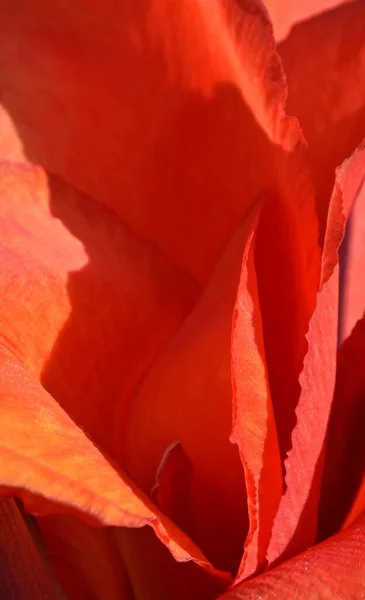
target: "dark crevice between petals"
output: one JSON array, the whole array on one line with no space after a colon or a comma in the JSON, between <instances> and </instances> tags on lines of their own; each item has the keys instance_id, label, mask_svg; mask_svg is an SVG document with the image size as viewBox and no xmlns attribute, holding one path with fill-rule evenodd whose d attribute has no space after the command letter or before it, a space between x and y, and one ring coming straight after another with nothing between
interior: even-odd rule
<instances>
[{"instance_id":1,"label":"dark crevice between petals","mask_svg":"<svg viewBox=\"0 0 365 600\"><path fill-rule=\"evenodd\" d=\"M0 504L0 597L5 600L66 600L54 578L46 557L36 525L28 520L32 519L25 514L20 505L13 498L1 498Z\"/></svg>"}]
</instances>

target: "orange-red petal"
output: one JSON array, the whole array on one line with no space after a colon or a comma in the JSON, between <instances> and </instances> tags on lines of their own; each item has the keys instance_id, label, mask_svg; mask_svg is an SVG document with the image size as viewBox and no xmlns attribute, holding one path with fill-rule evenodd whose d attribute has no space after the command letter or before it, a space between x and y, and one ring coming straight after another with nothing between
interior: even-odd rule
<instances>
[{"instance_id":1,"label":"orange-red petal","mask_svg":"<svg viewBox=\"0 0 365 600\"><path fill-rule=\"evenodd\" d=\"M232 346L233 414L233 425L231 441L238 445L242 462L244 467L248 499L248 509L250 525L245 545L244 556L238 572L238 578L250 576L263 566L273 520L279 503L282 491L282 471L279 447L266 366L265 351L254 261L254 241L251 246L247 247L237 294L233 323Z\"/></svg>"},{"instance_id":2,"label":"orange-red petal","mask_svg":"<svg viewBox=\"0 0 365 600\"><path fill-rule=\"evenodd\" d=\"M317 518L323 462L324 443L332 404L336 370L338 290L338 250L341 243L348 214L365 178L365 150L360 149L337 170L336 183L331 201L322 261L321 285L317 297L317 303L310 324L307 336L308 348L300 378L301 393L296 412L297 422L292 435L292 447L285 462L285 478L287 487L280 504L275 520L267 556L269 564L294 555L314 543L317 533Z\"/></svg>"},{"instance_id":3,"label":"orange-red petal","mask_svg":"<svg viewBox=\"0 0 365 600\"><path fill-rule=\"evenodd\" d=\"M29 512L37 515L64 512L70 512L96 524L135 527L150 524L178 561L197 559L198 563L212 572L210 565L192 542L170 523L101 450L117 458L113 450L117 436L114 409L119 398L125 403L129 376L138 378L154 356L158 345L162 349L185 315L185 284L179 285L180 274L159 255L156 262L153 249L142 244L100 206L85 200L75 191L53 181L50 194L44 172L29 166L2 164L0 182L1 211L0 240L2 256L0 322L0 418L1 494L18 494ZM83 240L90 253L90 262L79 237ZM163 285L158 273L167 275ZM149 344L144 340L149 334L152 338ZM50 205L59 218L51 215ZM167 293L168 288L178 304Z\"/></svg>"},{"instance_id":4,"label":"orange-red petal","mask_svg":"<svg viewBox=\"0 0 365 600\"><path fill-rule=\"evenodd\" d=\"M135 600L128 576L111 528L105 528L93 527L71 514L41 516L37 521L41 535L46 548L47 555L56 576L68 600Z\"/></svg>"},{"instance_id":5,"label":"orange-red petal","mask_svg":"<svg viewBox=\"0 0 365 600\"><path fill-rule=\"evenodd\" d=\"M222 250L262 188L278 188L283 195L300 194L303 184L290 152L302 144L301 133L295 120L285 117L285 85L267 16L260 0L213 0L209 3L192 0L171 4L170 0L137 0L120 3L82 0L75 3L17 0L5 0L0 7L0 40L2 57L0 79L3 136L0 157L35 161L90 196L105 203L122 217L138 235L157 245L177 264L188 270L198 281L207 282Z\"/></svg>"},{"instance_id":6,"label":"orange-red petal","mask_svg":"<svg viewBox=\"0 0 365 600\"><path fill-rule=\"evenodd\" d=\"M346 530L275 568L243 584L221 596L220 600L281 600L285 599L296 600L345 600L362 598L365 593L365 573L364 569L365 555L365 520L364 517Z\"/></svg>"},{"instance_id":7,"label":"orange-red petal","mask_svg":"<svg viewBox=\"0 0 365 600\"><path fill-rule=\"evenodd\" d=\"M126 566L133 591L136 600L215 600L228 587L232 580L212 576L193 562L177 562L160 542L149 528L135 529L118 528L114 533L121 556Z\"/></svg>"},{"instance_id":8,"label":"orange-red petal","mask_svg":"<svg viewBox=\"0 0 365 600\"><path fill-rule=\"evenodd\" d=\"M286 41L278 47L288 82L288 113L297 116L308 144L308 155L315 181L317 208L320 221L320 235L322 243L326 227L328 206L335 178L335 170L354 150L363 140L365 133L365 37L364 33L365 3L361 0L345 4L296 26ZM298 2L290 2L293 7L297 7Z\"/></svg>"},{"instance_id":9,"label":"orange-red petal","mask_svg":"<svg viewBox=\"0 0 365 600\"><path fill-rule=\"evenodd\" d=\"M21 361L83 429L97 445L117 460L125 404L144 372L165 348L196 301L198 289L188 276L169 263L164 256L149 245L140 241L104 207L54 178L47 179L42 169L24 165L1 164L0 169L0 245L3 264L0 280L0 339Z\"/></svg>"},{"instance_id":10,"label":"orange-red petal","mask_svg":"<svg viewBox=\"0 0 365 600\"><path fill-rule=\"evenodd\" d=\"M231 326L236 292L244 252L257 219L254 214L244 221L226 250L200 300L186 321L168 350L153 367L141 383L138 393L131 403L125 430L124 445L124 463L127 471L143 490L149 492L154 483L155 473L168 445L178 441L192 464L191 497L195 534L195 538L213 562L233 571L237 569L242 553L247 524L245 486L244 476L237 449L229 441L232 424L232 399L230 353Z\"/></svg>"}]
</instances>

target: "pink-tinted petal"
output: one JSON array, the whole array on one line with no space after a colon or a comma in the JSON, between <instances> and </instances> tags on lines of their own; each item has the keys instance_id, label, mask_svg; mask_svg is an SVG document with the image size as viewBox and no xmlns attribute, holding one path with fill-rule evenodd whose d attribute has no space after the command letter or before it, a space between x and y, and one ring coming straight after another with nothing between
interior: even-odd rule
<instances>
[{"instance_id":1,"label":"pink-tinted petal","mask_svg":"<svg viewBox=\"0 0 365 600\"><path fill-rule=\"evenodd\" d=\"M363 598L365 594L365 521L363 516L357 523L327 541L312 548L278 567L243 584L221 596L221 600L346 600Z\"/></svg>"},{"instance_id":2,"label":"pink-tinted petal","mask_svg":"<svg viewBox=\"0 0 365 600\"><path fill-rule=\"evenodd\" d=\"M346 159L363 140L365 133L365 3L361 0L356 0L320 15L295 27L287 40L278 47L287 78L289 91L287 111L297 116L308 144L308 154L315 182L317 207L320 223L321 242L323 242L327 219L328 205L334 183L336 167ZM291 2L292 7L296 6L298 2ZM311 4L304 2L299 4Z\"/></svg>"},{"instance_id":3,"label":"pink-tinted petal","mask_svg":"<svg viewBox=\"0 0 365 600\"><path fill-rule=\"evenodd\" d=\"M171 4L170 0L130 0L126 2L81 0L76 3L17 0L5 0L0 7L0 40L1 50L0 83L4 133L1 156L7 158L30 159L92 197L105 203L122 217L139 236L157 245L176 263L202 282L207 282L222 250L262 188L274 188L286 198L292 194L300 196L305 180L302 152L290 153L302 145L301 133L295 120L284 117L285 85L267 16L260 0L213 0L209 3L192 0ZM315 232L309 235L309 244L313 243Z\"/></svg>"},{"instance_id":4,"label":"pink-tinted petal","mask_svg":"<svg viewBox=\"0 0 365 600\"><path fill-rule=\"evenodd\" d=\"M297 422L292 435L292 447L285 462L287 488L280 504L273 529L267 557L270 564L293 555L314 543L317 533L317 517L323 461L324 444L332 403L335 382L337 339L338 281L338 249L343 237L346 220L352 205L360 189L365 176L365 151L360 149L337 170L336 183L331 201L322 261L321 286L317 296L317 304L311 320L307 336L308 348L300 378L301 394L296 411Z\"/></svg>"}]
</instances>

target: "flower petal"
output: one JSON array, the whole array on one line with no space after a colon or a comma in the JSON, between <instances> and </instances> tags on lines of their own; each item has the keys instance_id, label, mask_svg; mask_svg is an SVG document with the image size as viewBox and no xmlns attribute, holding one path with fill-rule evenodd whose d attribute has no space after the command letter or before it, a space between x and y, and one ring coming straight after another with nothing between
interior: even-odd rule
<instances>
[{"instance_id":1,"label":"flower petal","mask_svg":"<svg viewBox=\"0 0 365 600\"><path fill-rule=\"evenodd\" d=\"M169 445L165 452L157 471L155 483L151 491L151 497L160 510L192 538L194 528L193 518L191 508L191 495L192 463L179 442L176 442Z\"/></svg>"},{"instance_id":2,"label":"flower petal","mask_svg":"<svg viewBox=\"0 0 365 600\"><path fill-rule=\"evenodd\" d=\"M292 447L285 462L287 488L281 501L274 525L267 555L270 564L291 556L303 550L315 541L317 533L317 517L323 462L324 443L331 409L335 382L337 341L338 271L338 250L341 243L348 214L365 178L365 150L360 149L337 170L335 189L331 200L322 263L321 286L317 296L317 304L311 320L307 336L308 348L300 378L301 394L296 411L297 422L292 435Z\"/></svg>"},{"instance_id":3,"label":"flower petal","mask_svg":"<svg viewBox=\"0 0 365 600\"><path fill-rule=\"evenodd\" d=\"M237 295L233 325L232 346L232 374L234 395L233 402L233 424L231 441L237 444L245 471L250 527L246 540L244 557L239 570L238 578L246 577L255 573L263 565L272 524L282 494L282 468L265 359L265 353L254 260L253 245L247 248Z\"/></svg>"},{"instance_id":4,"label":"flower petal","mask_svg":"<svg viewBox=\"0 0 365 600\"><path fill-rule=\"evenodd\" d=\"M15 494L21 498L28 512L37 515L71 512L94 524L109 526L139 527L149 524L154 528L161 541L167 545L177 560L186 561L194 557L200 565L213 571L203 556L190 540L157 511L150 500L146 497L118 470L103 456L63 411L55 401L9 352L2 349L0 353L0 370L1 378L0 395L1 401L0 424L0 454L2 458L1 494Z\"/></svg>"},{"instance_id":5,"label":"flower petal","mask_svg":"<svg viewBox=\"0 0 365 600\"><path fill-rule=\"evenodd\" d=\"M215 600L229 585L232 580L211 576L192 561L183 563L177 562L160 542L149 528L135 529L117 528L115 532L115 537L120 550L120 554L126 566L136 600L188 600Z\"/></svg>"},{"instance_id":6,"label":"flower petal","mask_svg":"<svg viewBox=\"0 0 365 600\"><path fill-rule=\"evenodd\" d=\"M125 405L143 373L165 348L194 304L198 295L197 287L186 275L169 264L159 252L135 238L115 217L98 204L53 178L47 179L40 169L27 166L4 164L0 166L0 201L1 205L0 244L4 265L1 274L0 339L55 398L97 445L117 460Z\"/></svg>"},{"instance_id":7,"label":"flower petal","mask_svg":"<svg viewBox=\"0 0 365 600\"><path fill-rule=\"evenodd\" d=\"M316 187L317 210L320 218L320 237L323 242L327 219L328 204L333 186L335 170L353 151L362 141L365 134L365 40L363 24L365 19L365 5L363 0L347 3L295 27L287 40L280 45L279 49L288 81L288 112L298 117L308 144L308 152ZM290 2L293 7L297 7L298 2Z\"/></svg>"},{"instance_id":8,"label":"flower petal","mask_svg":"<svg viewBox=\"0 0 365 600\"><path fill-rule=\"evenodd\" d=\"M290 600L345 600L362 598L365 593L365 574L364 570L365 554L365 521L364 517L351 527L326 541L309 549L295 558L235 588L221 596L221 600L268 600L290 598Z\"/></svg>"},{"instance_id":9,"label":"flower petal","mask_svg":"<svg viewBox=\"0 0 365 600\"><path fill-rule=\"evenodd\" d=\"M89 246L90 250L90 267L83 246L50 212L50 199L45 178L41 171L27 166L1 164L0 184L1 211L0 238L2 256L0 322L0 418L1 494L18 494L30 513L39 514L70 512L96 524L135 527L150 524L178 561L196 559L200 565L215 573L196 546L162 515L153 505L96 446L116 457L115 449L121 432L114 430L118 398L125 402L130 383L127 373L137 380L179 325L192 301L186 278L181 276L149 247L142 245L100 206L87 202L75 191L58 184L53 191L52 204ZM152 338L149 345L143 339L149 334ZM67 278L71 270L73 279L71 286ZM82 280L76 284L80 268ZM42 383L55 394L48 393ZM132 361L130 370L127 359Z\"/></svg>"},{"instance_id":10,"label":"flower petal","mask_svg":"<svg viewBox=\"0 0 365 600\"><path fill-rule=\"evenodd\" d=\"M92 599L105 600L134 600L132 589L111 528L101 528L93 527L72 515L52 515L41 517L37 520L50 562L68 600Z\"/></svg>"},{"instance_id":11,"label":"flower petal","mask_svg":"<svg viewBox=\"0 0 365 600\"><path fill-rule=\"evenodd\" d=\"M281 498L283 463L290 444L292 431L295 424L295 412L300 392L298 380L306 349L305 335L314 305L318 282L316 277L317 257L315 253L311 256L305 253L305 233L301 227L301 208L294 195L291 204L284 203L281 198L266 193L261 213L251 261L238 296L239 325L234 332L239 350L233 350L233 368L236 385L235 408L240 417L235 424L233 438L239 445L245 470L249 495L250 519L250 532L246 542L245 553L236 581L253 574L265 565L265 556L271 533L273 521ZM261 385L256 385L256 378L261 378ZM256 374L250 385L255 368Z\"/></svg>"},{"instance_id":12,"label":"flower petal","mask_svg":"<svg viewBox=\"0 0 365 600\"><path fill-rule=\"evenodd\" d=\"M192 463L191 498L192 518L194 522L195 539L214 564L234 572L241 558L247 525L246 502L244 475L237 450L229 441L232 424L232 396L230 362L230 343L232 318L238 279L244 252L257 220L254 211L243 223L226 250L201 298L165 354L153 367L141 383L138 393L131 403L125 430L124 462L126 470L147 494L153 486L157 469L167 446L177 440Z\"/></svg>"},{"instance_id":13,"label":"flower petal","mask_svg":"<svg viewBox=\"0 0 365 600\"><path fill-rule=\"evenodd\" d=\"M299 150L294 161L290 151L303 145L297 122L284 115L286 89L268 20L260 0L214 0L208 3L192 0L176 3L172 11L170 0L132 0L121 3L80 0L75 3L17 0L5 0L0 7L0 41L2 57L0 80L5 138L1 151L2 157L22 160L26 157L116 211L137 235L157 245L177 264L204 283L208 280L221 252L262 188L274 188L284 195L302 193L303 152ZM15 128L19 139L11 143Z\"/></svg>"}]
</instances>

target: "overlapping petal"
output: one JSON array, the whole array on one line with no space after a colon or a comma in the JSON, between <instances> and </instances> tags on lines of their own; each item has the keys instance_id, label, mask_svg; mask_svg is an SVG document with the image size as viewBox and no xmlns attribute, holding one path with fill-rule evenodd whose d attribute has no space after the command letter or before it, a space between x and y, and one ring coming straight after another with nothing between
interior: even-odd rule
<instances>
[{"instance_id":1,"label":"overlapping petal","mask_svg":"<svg viewBox=\"0 0 365 600\"><path fill-rule=\"evenodd\" d=\"M317 209L320 221L320 235L322 244L326 228L328 206L335 178L335 170L354 150L362 142L365 132L365 36L364 32L365 12L365 4L360 0L356 0L337 7L334 11L327 11L295 27L286 41L279 45L279 50L288 82L288 112L297 116L308 144L308 156L310 161L316 188ZM291 6L295 7L297 3L293 2Z\"/></svg>"},{"instance_id":2,"label":"overlapping petal","mask_svg":"<svg viewBox=\"0 0 365 600\"><path fill-rule=\"evenodd\" d=\"M171 5L169 0L137 0L133 2L101 2L82 0L74 3L16 0L5 0L0 7L0 41L2 58L0 72L3 142L0 156L33 160L92 197L105 203L122 217L138 235L157 245L177 264L188 270L198 281L207 282L221 252L262 188L278 188L285 198L296 193L299 201L308 182L301 149L291 157L290 151L302 146L300 130L295 120L285 117L284 108L286 90L267 15L259 0L215 0L209 3L192 0ZM313 244L316 235L309 204L301 222L308 235L308 247Z\"/></svg>"},{"instance_id":3,"label":"overlapping petal","mask_svg":"<svg viewBox=\"0 0 365 600\"><path fill-rule=\"evenodd\" d=\"M323 462L324 447L328 423L332 404L336 372L338 285L338 250L343 237L347 217L365 179L365 151L361 148L337 170L336 183L331 201L322 260L321 286L317 296L317 304L311 320L307 337L308 349L300 378L301 394L296 411L297 422L292 435L292 447L285 462L285 477L287 488L281 501L274 525L267 556L269 564L294 555L314 543L317 535L317 518Z\"/></svg>"},{"instance_id":4,"label":"overlapping petal","mask_svg":"<svg viewBox=\"0 0 365 600\"><path fill-rule=\"evenodd\" d=\"M248 245L241 274L236 301L233 325L232 346L232 374L234 395L233 404L233 425L231 441L237 444L245 471L250 526L246 540L244 557L238 573L238 577L245 577L253 574L264 565L267 544L273 521L282 493L282 471L276 426L274 417L266 364L264 343L255 269L253 248Z\"/></svg>"},{"instance_id":5,"label":"overlapping petal","mask_svg":"<svg viewBox=\"0 0 365 600\"><path fill-rule=\"evenodd\" d=\"M353 526L322 543L309 549L304 553L274 569L238 586L220 597L224 600L279 600L286 598L294 600L334 600L344 600L362 598L365 593L365 575L364 571L365 551L365 528L364 517L353 524Z\"/></svg>"},{"instance_id":6,"label":"overlapping petal","mask_svg":"<svg viewBox=\"0 0 365 600\"><path fill-rule=\"evenodd\" d=\"M149 492L154 485L161 459L172 443L179 442L192 467L190 496L191 506L186 506L186 515L192 510L194 537L213 563L233 572L237 569L242 553L247 526L245 480L237 449L229 441L232 424L232 399L230 357L231 324L241 264L245 259L245 250L256 224L256 214L252 213L242 224L218 264L215 272L202 297L167 351L148 373L130 405L124 439L124 463L127 471L143 490Z\"/></svg>"},{"instance_id":7,"label":"overlapping petal","mask_svg":"<svg viewBox=\"0 0 365 600\"><path fill-rule=\"evenodd\" d=\"M46 550L48 558L68 600L90 600L94 599L103 600L134 600L131 584L116 543L113 529L96 527L90 525L70 514L41 516L37 521Z\"/></svg>"},{"instance_id":8,"label":"overlapping petal","mask_svg":"<svg viewBox=\"0 0 365 600\"><path fill-rule=\"evenodd\" d=\"M41 170L22 165L1 164L0 192L3 218L1 222L1 250L3 261L1 276L0 425L1 493L19 495L29 512L37 515L70 512L95 524L134 527L150 524L178 561L196 559L200 565L214 571L194 544L156 509L150 500L133 485L105 453L116 459L114 426L119 425L114 412L119 402L125 402L128 390L126 373L139 379L138 368L146 369L157 349L161 350L180 323L192 301L190 283L160 256L137 240L99 206L86 201L74 190L56 184L52 197L44 174ZM77 235L92 248L89 268L88 257ZM50 204L61 212L62 222L50 213ZM81 285L68 281L69 272L74 279L81 272ZM67 216L72 229L72 234L64 225ZM141 352L136 345L139 330ZM167 293L165 306L163 298L164 284ZM144 337L149 335L153 338L147 344Z\"/></svg>"}]
</instances>

